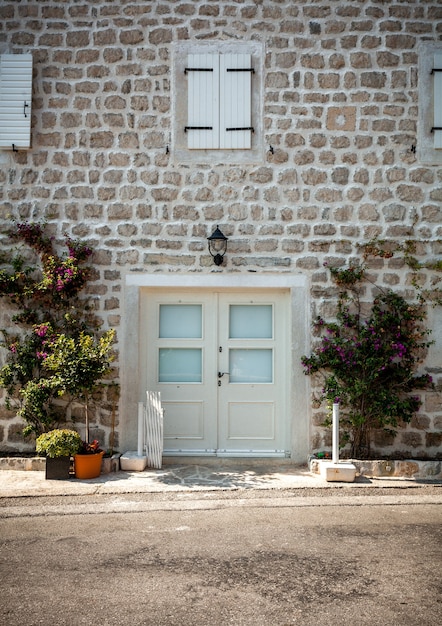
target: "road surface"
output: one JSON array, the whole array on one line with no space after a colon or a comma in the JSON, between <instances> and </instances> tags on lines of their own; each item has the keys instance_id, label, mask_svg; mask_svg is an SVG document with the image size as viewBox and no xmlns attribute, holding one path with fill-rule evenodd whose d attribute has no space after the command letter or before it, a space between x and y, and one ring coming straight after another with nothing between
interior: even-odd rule
<instances>
[{"instance_id":1,"label":"road surface","mask_svg":"<svg viewBox=\"0 0 442 626\"><path fill-rule=\"evenodd\" d=\"M4 499L0 504L0 623L9 626L37 625L83 625L246 626L329 625L352 624L363 625L437 626L441 625L442 490L432 487L416 490L348 491L325 497L304 492L283 492L220 494L138 494L100 497Z\"/></svg>"}]
</instances>

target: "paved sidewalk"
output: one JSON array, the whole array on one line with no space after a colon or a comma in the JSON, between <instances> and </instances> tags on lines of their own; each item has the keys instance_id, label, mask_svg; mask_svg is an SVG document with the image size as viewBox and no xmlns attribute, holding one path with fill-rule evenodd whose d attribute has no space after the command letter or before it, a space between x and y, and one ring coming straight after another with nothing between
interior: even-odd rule
<instances>
[{"instance_id":1,"label":"paved sidewalk","mask_svg":"<svg viewBox=\"0 0 442 626\"><path fill-rule=\"evenodd\" d=\"M355 483L342 483L328 482L319 475L310 472L307 466L294 465L290 463L271 460L258 462L227 462L221 460L217 462L185 463L168 463L161 469L147 469L142 472L128 472L120 471L102 475L96 479L80 480L73 478L64 481L56 480L46 480L44 471L27 471L5 470L0 471L0 498L32 496L49 496L140 493L185 492L254 490L321 489L346 488L359 489L366 487L400 487L428 485L429 481L386 478L376 478L357 477ZM442 485L442 481L431 481L431 485Z\"/></svg>"}]
</instances>

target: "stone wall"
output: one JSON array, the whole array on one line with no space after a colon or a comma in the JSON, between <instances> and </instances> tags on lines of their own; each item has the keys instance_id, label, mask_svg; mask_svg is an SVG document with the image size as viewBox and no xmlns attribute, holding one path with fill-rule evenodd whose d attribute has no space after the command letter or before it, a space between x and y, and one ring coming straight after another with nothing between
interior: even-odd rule
<instances>
[{"instance_id":1,"label":"stone wall","mask_svg":"<svg viewBox=\"0 0 442 626\"><path fill-rule=\"evenodd\" d=\"M206 273L214 270L205 240L217 223L230 240L224 272L304 273L311 282L311 315L332 311L335 294L322 263L339 265L360 257L360 244L377 235L395 241L416 237L422 258L441 258L442 163L424 163L419 160L418 121L420 98L418 69L421 46L427 42L442 42L442 0L375 1L235 0L228 1L126 0L107 2L103 0L22 2L3 0L0 9L0 53L32 52L34 58L32 150L0 153L0 219L48 219L56 235L67 234L87 239L96 249L94 261L99 274L91 289L106 327L120 328L122 320L122 288L125 272L183 272ZM253 163L181 163L174 156L173 113L183 103L173 84L173 49L184 42L261 42L264 52L263 117L255 121L262 129L261 160ZM438 391L425 394L422 413L399 436L393 445L411 456L436 455L442 442L442 397ZM373 261L372 278L378 285L407 291L412 274L398 258ZM322 412L313 415L312 449L328 445L328 433L321 429ZM18 428L13 416L0 424L0 445L7 446ZM431 369L439 391L442 384L442 370L435 357ZM434 278L430 271L421 277L423 286L432 289ZM379 438L377 448L392 451L391 443ZM99 426L108 435L108 423Z\"/></svg>"}]
</instances>

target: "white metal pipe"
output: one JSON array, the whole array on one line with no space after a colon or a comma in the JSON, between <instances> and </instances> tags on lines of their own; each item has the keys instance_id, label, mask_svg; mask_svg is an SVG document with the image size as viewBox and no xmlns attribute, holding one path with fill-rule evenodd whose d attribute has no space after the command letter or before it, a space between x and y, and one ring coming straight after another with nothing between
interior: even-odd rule
<instances>
[{"instance_id":1,"label":"white metal pipe","mask_svg":"<svg viewBox=\"0 0 442 626\"><path fill-rule=\"evenodd\" d=\"M332 436L332 463L338 463L339 459L339 403L333 403L333 413Z\"/></svg>"},{"instance_id":2,"label":"white metal pipe","mask_svg":"<svg viewBox=\"0 0 442 626\"><path fill-rule=\"evenodd\" d=\"M143 456L144 440L144 406L142 402L138 402L138 442L137 454L139 457Z\"/></svg>"}]
</instances>

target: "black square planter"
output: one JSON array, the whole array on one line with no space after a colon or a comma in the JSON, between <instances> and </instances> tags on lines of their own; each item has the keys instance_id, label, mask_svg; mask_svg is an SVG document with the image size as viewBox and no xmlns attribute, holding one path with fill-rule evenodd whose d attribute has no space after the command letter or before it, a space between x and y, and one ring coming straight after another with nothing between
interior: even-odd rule
<instances>
[{"instance_id":1,"label":"black square planter","mask_svg":"<svg viewBox=\"0 0 442 626\"><path fill-rule=\"evenodd\" d=\"M48 456L46 459L46 479L51 479L66 480L70 478L70 456L65 457L49 458Z\"/></svg>"}]
</instances>

